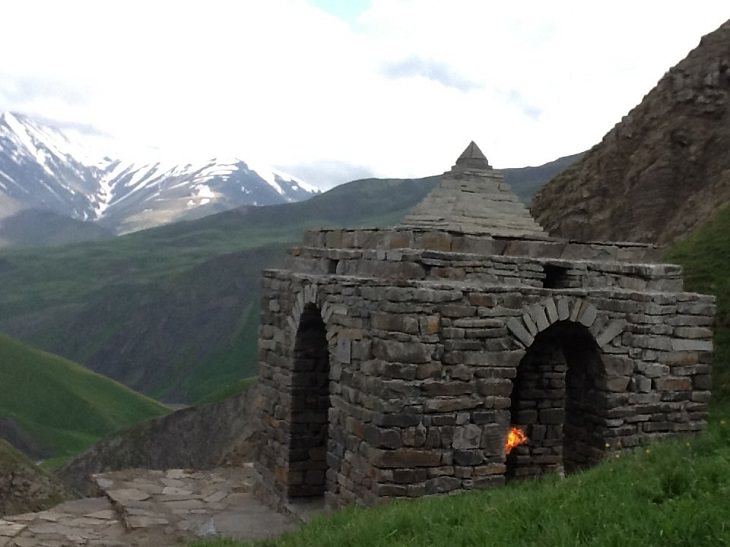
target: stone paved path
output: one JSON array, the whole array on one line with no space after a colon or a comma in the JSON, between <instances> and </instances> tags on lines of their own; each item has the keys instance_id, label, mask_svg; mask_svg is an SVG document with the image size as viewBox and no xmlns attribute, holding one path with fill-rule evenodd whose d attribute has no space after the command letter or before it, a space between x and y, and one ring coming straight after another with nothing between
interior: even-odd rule
<instances>
[{"instance_id":1,"label":"stone paved path","mask_svg":"<svg viewBox=\"0 0 730 547\"><path fill-rule=\"evenodd\" d=\"M96 475L95 480L104 496L66 502L46 511L0 518L0 547L132 547L155 547L178 546L195 537L223 537L239 539L255 539L277 535L296 527L295 521L266 507L252 497L253 471L251 465L240 468L224 468L208 471L189 471L177 469L164 471L146 470L127 470Z\"/></svg>"}]
</instances>

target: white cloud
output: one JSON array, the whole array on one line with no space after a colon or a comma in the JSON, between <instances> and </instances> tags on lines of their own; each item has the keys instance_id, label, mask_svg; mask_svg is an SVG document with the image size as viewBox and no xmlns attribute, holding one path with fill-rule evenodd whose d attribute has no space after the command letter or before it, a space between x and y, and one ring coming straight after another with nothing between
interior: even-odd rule
<instances>
[{"instance_id":1,"label":"white cloud","mask_svg":"<svg viewBox=\"0 0 730 547\"><path fill-rule=\"evenodd\" d=\"M322 165L349 164L382 176L419 176L444 171L471 138L477 141L495 166L534 165L588 148L634 106L668 69L729 16L723 2L706 0L658 2L617 0L606 5L574 1L498 3L475 0L376 0L355 19L341 20L302 0L197 1L83 0L7 0L3 6L3 32L0 37L0 109L13 109L69 123L87 125L129 141L198 156L233 155L288 167ZM321 175L326 178L350 171L329 169Z\"/></svg>"}]
</instances>

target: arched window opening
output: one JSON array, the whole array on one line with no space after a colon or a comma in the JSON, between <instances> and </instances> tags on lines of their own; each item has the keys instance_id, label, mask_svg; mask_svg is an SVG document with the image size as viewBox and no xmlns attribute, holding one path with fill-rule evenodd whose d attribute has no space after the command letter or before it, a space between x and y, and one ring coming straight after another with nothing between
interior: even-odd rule
<instances>
[{"instance_id":1,"label":"arched window opening","mask_svg":"<svg viewBox=\"0 0 730 547\"><path fill-rule=\"evenodd\" d=\"M506 459L508 477L530 477L552 472L569 473L600 461L603 454L602 440L594 431L601 422L601 397L594 384L601 367L599 350L590 332L580 324L562 320L539 334L519 364L512 391L511 419L513 424L523 429L528 438L527 442L512 449Z\"/></svg>"}]
</instances>

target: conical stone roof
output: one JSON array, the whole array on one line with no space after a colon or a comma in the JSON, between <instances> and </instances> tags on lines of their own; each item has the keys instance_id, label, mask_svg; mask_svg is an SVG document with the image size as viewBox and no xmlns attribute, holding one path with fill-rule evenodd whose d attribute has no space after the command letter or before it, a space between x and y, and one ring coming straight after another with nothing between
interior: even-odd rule
<instances>
[{"instance_id":1,"label":"conical stone roof","mask_svg":"<svg viewBox=\"0 0 730 547\"><path fill-rule=\"evenodd\" d=\"M512 191L501 175L492 168L478 146L472 141L457 160L451 170L443 174L439 185L426 196L423 201L411 210L402 223L403 227L415 227L439 229L468 234L513 237L546 237L547 235L532 217L526 207Z\"/></svg>"}]
</instances>

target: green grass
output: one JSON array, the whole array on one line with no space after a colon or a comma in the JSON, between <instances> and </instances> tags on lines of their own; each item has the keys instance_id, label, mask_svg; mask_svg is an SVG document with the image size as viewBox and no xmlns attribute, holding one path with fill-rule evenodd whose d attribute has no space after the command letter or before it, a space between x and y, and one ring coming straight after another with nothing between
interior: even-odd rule
<instances>
[{"instance_id":1,"label":"green grass","mask_svg":"<svg viewBox=\"0 0 730 547\"><path fill-rule=\"evenodd\" d=\"M591 546L640 547L651 545L686 547L730 545L730 207L725 207L712 220L668 251L665 258L684 266L686 290L714 294L717 299L713 380L713 397L708 431L698 438L655 443L611 459L592 469L561 479L553 477L527 482L511 483L503 488L451 496L392 502L373 508L365 509L353 507L314 519L299 530L275 540L251 543L230 541L193 542L190 547L224 547L245 546L272 547L306 547L444 546Z\"/></svg>"},{"instance_id":2,"label":"green grass","mask_svg":"<svg viewBox=\"0 0 730 547\"><path fill-rule=\"evenodd\" d=\"M144 419L165 414L169 410L155 401L132 391L118 383L90 371L75 363L29 347L0 334L0 383L3 387L0 391L0 416L14 420L34 439L60 459L78 452L105 436Z\"/></svg>"},{"instance_id":3,"label":"green grass","mask_svg":"<svg viewBox=\"0 0 730 547\"><path fill-rule=\"evenodd\" d=\"M189 545L213 547L251 545L276 547L437 546L614 546L618 547L730 545L730 424L716 419L706 436L692 441L677 441L651 445L614 459L588 471L562 479L551 477L536 481L512 483L503 488L457 495L391 502L371 509L350 508L317 518L297 531L276 540L250 543L229 541L195 542Z\"/></svg>"},{"instance_id":4,"label":"green grass","mask_svg":"<svg viewBox=\"0 0 730 547\"><path fill-rule=\"evenodd\" d=\"M254 376L232 382L219 390L208 394L195 402L195 405L205 405L223 400L243 392L256 383L258 376Z\"/></svg>"},{"instance_id":5,"label":"green grass","mask_svg":"<svg viewBox=\"0 0 730 547\"><path fill-rule=\"evenodd\" d=\"M681 264L684 270L685 288L692 291L715 295L717 307L714 334L715 354L714 352L713 389L714 396L730 399L730 205L719 210L712 219L682 241L674 245L664 257L669 261Z\"/></svg>"}]
</instances>

